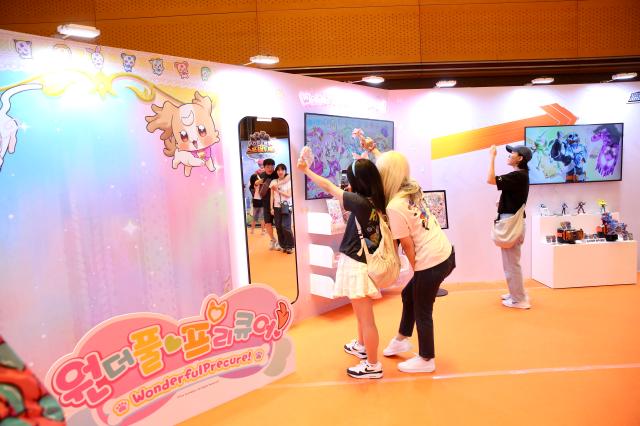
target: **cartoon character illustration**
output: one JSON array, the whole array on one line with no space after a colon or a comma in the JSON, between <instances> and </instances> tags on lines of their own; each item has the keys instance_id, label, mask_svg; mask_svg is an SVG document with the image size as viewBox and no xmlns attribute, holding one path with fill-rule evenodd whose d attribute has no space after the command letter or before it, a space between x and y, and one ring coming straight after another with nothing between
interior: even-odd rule
<instances>
[{"instance_id":1,"label":"cartoon character illustration","mask_svg":"<svg viewBox=\"0 0 640 426\"><path fill-rule=\"evenodd\" d=\"M211 72L210 68L206 67L201 67L201 77L202 81L207 81L209 78L211 74Z\"/></svg>"},{"instance_id":2,"label":"cartoon character illustration","mask_svg":"<svg viewBox=\"0 0 640 426\"><path fill-rule=\"evenodd\" d=\"M135 64L136 58L136 56L127 54L123 52L122 54L121 52L121 57L123 60L123 67L126 72L130 72L132 71Z\"/></svg>"},{"instance_id":3,"label":"cartoon character illustration","mask_svg":"<svg viewBox=\"0 0 640 426\"><path fill-rule=\"evenodd\" d=\"M164 67L163 59L159 58L153 58L148 61L151 63L153 73L158 76L162 75L163 72L165 68Z\"/></svg>"},{"instance_id":4,"label":"cartoon character illustration","mask_svg":"<svg viewBox=\"0 0 640 426\"><path fill-rule=\"evenodd\" d=\"M17 133L19 126L15 119L8 114L11 106L11 97L17 93L28 90L34 90L43 88L41 84L31 83L14 87L5 91L0 96L0 171L2 168L4 157L8 151L12 155L15 151L17 140Z\"/></svg>"},{"instance_id":5,"label":"cartoon character illustration","mask_svg":"<svg viewBox=\"0 0 640 426\"><path fill-rule=\"evenodd\" d=\"M14 39L14 43L15 49L21 59L33 59L32 52L32 42L24 40L18 40Z\"/></svg>"},{"instance_id":6,"label":"cartoon character illustration","mask_svg":"<svg viewBox=\"0 0 640 426\"><path fill-rule=\"evenodd\" d=\"M617 163L620 151L620 143L621 137L620 133L616 127L611 125L601 125L595 129L591 141L594 142L601 141L602 145L596 161L596 170L604 177L613 174L615 168Z\"/></svg>"},{"instance_id":7,"label":"cartoon character illustration","mask_svg":"<svg viewBox=\"0 0 640 426\"><path fill-rule=\"evenodd\" d=\"M188 64L185 60L181 62L175 62L174 64L179 74L181 79L189 79Z\"/></svg>"},{"instance_id":8,"label":"cartoon character illustration","mask_svg":"<svg viewBox=\"0 0 640 426\"><path fill-rule=\"evenodd\" d=\"M71 58L72 54L72 53L70 49L67 45L63 44L55 44L52 48L53 51L58 57L63 59L67 59Z\"/></svg>"},{"instance_id":9,"label":"cartoon character illustration","mask_svg":"<svg viewBox=\"0 0 640 426\"><path fill-rule=\"evenodd\" d=\"M96 69L101 70L104 64L104 59L100 51L101 50L100 46L96 46L95 49L86 48L86 51L90 54L92 63Z\"/></svg>"},{"instance_id":10,"label":"cartoon character illustration","mask_svg":"<svg viewBox=\"0 0 640 426\"><path fill-rule=\"evenodd\" d=\"M586 147L581 141L578 133L570 133L563 137L560 132L557 132L557 137L551 143L550 157L554 160L562 163L566 182L582 182L586 181L586 176L585 165L588 157Z\"/></svg>"},{"instance_id":11,"label":"cartoon character illustration","mask_svg":"<svg viewBox=\"0 0 640 426\"><path fill-rule=\"evenodd\" d=\"M177 106L168 101L164 102L163 106L151 105L152 110L155 114L151 116L146 116L147 129L151 134L158 129L162 131L160 137L164 144L164 154L169 157L173 157L172 167L176 169L181 162L184 166L184 176L190 176L192 167L198 167L204 165L211 171L215 171L211 149L214 144L219 142L219 133L215 126L212 116L212 102L210 98L195 92L193 102Z\"/></svg>"}]
</instances>

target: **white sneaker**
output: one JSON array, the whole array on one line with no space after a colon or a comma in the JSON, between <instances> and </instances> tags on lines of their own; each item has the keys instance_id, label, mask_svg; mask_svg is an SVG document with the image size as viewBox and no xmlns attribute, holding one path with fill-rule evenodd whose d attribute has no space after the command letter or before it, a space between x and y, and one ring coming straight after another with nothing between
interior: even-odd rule
<instances>
[{"instance_id":1,"label":"white sneaker","mask_svg":"<svg viewBox=\"0 0 640 426\"><path fill-rule=\"evenodd\" d=\"M503 300L502 303L505 306L511 308L528 309L532 308L530 302L526 299L520 302L514 302L510 297L509 299Z\"/></svg>"},{"instance_id":2,"label":"white sneaker","mask_svg":"<svg viewBox=\"0 0 640 426\"><path fill-rule=\"evenodd\" d=\"M346 353L353 355L361 359L366 359L367 357L366 350L364 345L360 344L357 339L354 339L343 346Z\"/></svg>"},{"instance_id":3,"label":"white sneaker","mask_svg":"<svg viewBox=\"0 0 640 426\"><path fill-rule=\"evenodd\" d=\"M408 339L398 340L394 336L391 340L387 346L383 351L383 355L388 357L393 356L397 354L410 351L412 349L412 345Z\"/></svg>"},{"instance_id":4,"label":"white sneaker","mask_svg":"<svg viewBox=\"0 0 640 426\"><path fill-rule=\"evenodd\" d=\"M277 241L276 241L274 246L274 250L281 251L283 251L282 247L281 247Z\"/></svg>"},{"instance_id":5,"label":"white sneaker","mask_svg":"<svg viewBox=\"0 0 640 426\"><path fill-rule=\"evenodd\" d=\"M277 248L278 244L276 240L270 240L269 245L269 250L277 250Z\"/></svg>"},{"instance_id":6,"label":"white sneaker","mask_svg":"<svg viewBox=\"0 0 640 426\"><path fill-rule=\"evenodd\" d=\"M351 377L355 378L372 379L377 379L382 378L383 374L382 368L382 364L379 362L375 364L370 364L367 360L363 360L357 365L353 367L347 368L347 374Z\"/></svg>"},{"instance_id":7,"label":"white sneaker","mask_svg":"<svg viewBox=\"0 0 640 426\"><path fill-rule=\"evenodd\" d=\"M504 300L510 299L511 297L510 293L506 293L506 294L501 295L501 299Z\"/></svg>"},{"instance_id":8,"label":"white sneaker","mask_svg":"<svg viewBox=\"0 0 640 426\"><path fill-rule=\"evenodd\" d=\"M435 359L426 360L418 355L408 360L398 364L398 369L403 372L410 373L429 373L435 371Z\"/></svg>"}]
</instances>

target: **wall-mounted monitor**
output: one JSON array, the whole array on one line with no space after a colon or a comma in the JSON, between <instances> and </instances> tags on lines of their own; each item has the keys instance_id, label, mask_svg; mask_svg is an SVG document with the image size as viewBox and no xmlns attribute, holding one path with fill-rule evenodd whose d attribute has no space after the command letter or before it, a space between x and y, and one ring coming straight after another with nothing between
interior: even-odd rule
<instances>
[{"instance_id":1,"label":"wall-mounted monitor","mask_svg":"<svg viewBox=\"0 0 640 426\"><path fill-rule=\"evenodd\" d=\"M305 113L305 145L309 146L313 152L314 160L310 168L317 174L328 179L338 186L340 185L341 171L347 168L354 160L354 155L360 155L363 151L358 141L351 136L354 128L362 128L366 137L370 137L376 141L378 149L383 152L393 149L394 143L394 123L390 121L349 117L309 113ZM306 200L313 199L330 198L331 196L323 191L310 180L306 178L305 195Z\"/></svg>"},{"instance_id":2,"label":"wall-mounted monitor","mask_svg":"<svg viewBox=\"0 0 640 426\"><path fill-rule=\"evenodd\" d=\"M622 177L623 135L623 123L607 123L603 124L588 124L557 126L525 127L525 143L534 153L529 165L530 184L578 183L587 182L620 181Z\"/></svg>"}]
</instances>

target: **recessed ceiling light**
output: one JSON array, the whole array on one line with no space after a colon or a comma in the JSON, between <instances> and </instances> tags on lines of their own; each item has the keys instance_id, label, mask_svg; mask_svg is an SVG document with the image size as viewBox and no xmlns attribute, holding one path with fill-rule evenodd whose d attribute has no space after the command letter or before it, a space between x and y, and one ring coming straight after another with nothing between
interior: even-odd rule
<instances>
[{"instance_id":1,"label":"recessed ceiling light","mask_svg":"<svg viewBox=\"0 0 640 426\"><path fill-rule=\"evenodd\" d=\"M541 85L550 84L554 82L554 78L552 77L539 77L541 78L536 78L530 81L534 85Z\"/></svg>"},{"instance_id":2,"label":"recessed ceiling light","mask_svg":"<svg viewBox=\"0 0 640 426\"><path fill-rule=\"evenodd\" d=\"M456 80L440 80L436 82L436 86L439 88L448 88L456 86L457 82Z\"/></svg>"},{"instance_id":3,"label":"recessed ceiling light","mask_svg":"<svg viewBox=\"0 0 640 426\"><path fill-rule=\"evenodd\" d=\"M250 63L255 63L260 64L271 65L279 63L279 57L275 56L261 55L258 55L250 57Z\"/></svg>"},{"instance_id":4,"label":"recessed ceiling light","mask_svg":"<svg viewBox=\"0 0 640 426\"><path fill-rule=\"evenodd\" d=\"M626 80L633 79L637 77L637 73L635 72L628 72L626 73L619 73L612 75L612 80Z\"/></svg>"},{"instance_id":5,"label":"recessed ceiling light","mask_svg":"<svg viewBox=\"0 0 640 426\"><path fill-rule=\"evenodd\" d=\"M371 84L380 84L384 82L385 80L384 78L380 76L370 75L371 76L366 76L362 78L362 81Z\"/></svg>"},{"instance_id":6,"label":"recessed ceiling light","mask_svg":"<svg viewBox=\"0 0 640 426\"><path fill-rule=\"evenodd\" d=\"M95 27L75 24L64 24L58 26L57 29L58 33L59 33L66 37L92 38L97 38L100 34L100 30Z\"/></svg>"}]
</instances>

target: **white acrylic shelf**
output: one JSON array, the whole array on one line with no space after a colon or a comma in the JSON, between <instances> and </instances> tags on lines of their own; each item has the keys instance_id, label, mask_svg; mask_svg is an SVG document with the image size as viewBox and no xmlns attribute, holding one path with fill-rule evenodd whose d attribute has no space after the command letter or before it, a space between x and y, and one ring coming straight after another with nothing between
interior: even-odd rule
<instances>
[{"instance_id":1,"label":"white acrylic shelf","mask_svg":"<svg viewBox=\"0 0 640 426\"><path fill-rule=\"evenodd\" d=\"M573 229L583 229L586 234L592 234L596 232L595 227L601 224L601 216L592 214L583 214L568 216L533 216L532 221L532 278L551 288L557 288L580 287L637 283L637 241L596 242L571 244L550 244L546 242L546 235L555 235L561 221L570 221ZM618 213L612 213L613 218L618 218Z\"/></svg>"},{"instance_id":2,"label":"white acrylic shelf","mask_svg":"<svg viewBox=\"0 0 640 426\"><path fill-rule=\"evenodd\" d=\"M314 266L318 266L326 268L335 268L337 264L336 256L332 248L324 245L310 244L309 249L309 254L310 264Z\"/></svg>"},{"instance_id":3,"label":"white acrylic shelf","mask_svg":"<svg viewBox=\"0 0 640 426\"><path fill-rule=\"evenodd\" d=\"M328 213L320 212L307 212L307 221L308 231L310 234L325 235L339 235L343 234L346 226L344 225L338 226L332 225L331 221L331 217Z\"/></svg>"}]
</instances>

